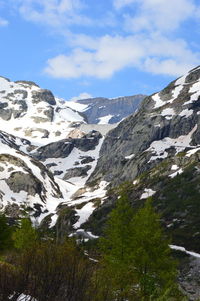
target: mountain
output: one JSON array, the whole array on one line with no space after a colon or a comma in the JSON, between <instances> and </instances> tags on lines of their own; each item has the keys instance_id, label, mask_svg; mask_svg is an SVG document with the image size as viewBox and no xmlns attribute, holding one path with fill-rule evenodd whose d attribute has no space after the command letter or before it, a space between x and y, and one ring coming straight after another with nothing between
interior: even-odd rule
<instances>
[{"instance_id":1,"label":"mountain","mask_svg":"<svg viewBox=\"0 0 200 301\"><path fill-rule=\"evenodd\" d=\"M145 95L138 94L140 95L129 96L114 98L110 99L101 97L77 100L76 102L71 102L67 104L71 106L70 107L75 109L80 110L87 116L88 123L93 124L112 124L117 123L121 121L128 116L133 113L138 109L141 102L145 97Z\"/></svg>"},{"instance_id":2,"label":"mountain","mask_svg":"<svg viewBox=\"0 0 200 301\"><path fill-rule=\"evenodd\" d=\"M0 135L0 195L1 207L10 217L15 218L26 212L39 222L46 220L48 225L53 226L58 218L59 212L70 206L73 210L72 221L77 222L76 229L85 220L96 207L92 202L81 209L80 204L86 202L92 197L96 197L96 193L84 187L86 182L94 170L98 159L101 146L106 133L117 124L98 124L94 125L88 124L88 119L85 113L81 112L85 106L77 103L79 111L71 107L70 103L55 97L50 90L42 89L32 81L19 81L13 82L6 78L0 76L0 124L1 128ZM100 195L106 194L102 183ZM123 105L125 111L128 103L125 99ZM109 107L107 107L106 114L110 114ZM94 102L93 107L98 105ZM100 192L98 186L97 193Z\"/></svg>"},{"instance_id":3,"label":"mountain","mask_svg":"<svg viewBox=\"0 0 200 301\"><path fill-rule=\"evenodd\" d=\"M54 97L50 91L42 89L32 82L21 81L13 83L4 78L0 78L0 122L2 131L0 131L0 195L1 207L10 217L15 218L22 215L24 211L30 214L33 221L37 220L44 227L56 228L60 235L77 233L87 239L101 235L107 216L112 209L118 196L119 185L124 185L134 208L142 206L148 197L153 196L153 204L162 217L162 223L172 240L172 247L181 256L180 282L183 289L188 292L191 301L200 296L198 288L199 283L200 249L199 229L200 223L200 67L197 67L178 79L169 84L166 88L159 92L144 98L138 111L125 118L121 114L119 120L123 120L117 124L99 124L103 120L107 123L112 121L104 116L117 116L117 112L107 108L106 112L99 116L103 100L86 100L68 103ZM93 124L88 123L90 111ZM126 105L126 101L121 98L118 102ZM116 100L112 100L112 105L117 104ZM193 255L187 258L187 254Z\"/></svg>"},{"instance_id":4,"label":"mountain","mask_svg":"<svg viewBox=\"0 0 200 301\"><path fill-rule=\"evenodd\" d=\"M55 212L56 207L63 199L63 195L58 184L49 170L41 163L32 157L27 155L23 150L26 150L27 146L29 147L29 143L27 140L21 139L0 131L0 194L1 210L3 209L8 216L17 217L21 216L24 210L26 210L35 218L40 217L40 220L46 216L47 214Z\"/></svg>"},{"instance_id":5,"label":"mountain","mask_svg":"<svg viewBox=\"0 0 200 301\"><path fill-rule=\"evenodd\" d=\"M166 228L173 234L173 243L200 252L200 243L198 231L200 224L200 188L198 183L200 178L200 167L199 163L200 151L200 67L197 67L182 77L172 82L164 89L160 92L145 98L139 111L124 120L115 128L109 132L104 141L100 152L100 156L96 167L88 183L103 181L108 182L111 188L116 187L125 181L129 181L131 186L131 196L133 203L137 204L149 196L154 195L155 205L164 216ZM100 208L99 212L109 205L113 203L110 201ZM96 231L100 231L100 227L96 227ZM99 217L98 222L102 220Z\"/></svg>"},{"instance_id":6,"label":"mountain","mask_svg":"<svg viewBox=\"0 0 200 301\"><path fill-rule=\"evenodd\" d=\"M186 149L191 150L195 153L199 151L200 135L199 123L200 87L200 68L198 67L184 76L172 82L164 89L160 92L145 98L140 109L136 114L132 115L123 121L107 135L101 150L98 165L93 175L93 180L101 177L105 180L116 184L126 180L133 180L146 170L155 166L164 159L168 157L173 157Z\"/></svg>"},{"instance_id":7,"label":"mountain","mask_svg":"<svg viewBox=\"0 0 200 301\"><path fill-rule=\"evenodd\" d=\"M66 103L54 97L51 91L39 88L39 86L32 82L26 81L22 81L12 82L8 79L0 77L0 127L9 133L29 140L35 145L39 145L66 138L71 131L82 123L87 123L86 118L80 113L68 107Z\"/></svg>"}]
</instances>

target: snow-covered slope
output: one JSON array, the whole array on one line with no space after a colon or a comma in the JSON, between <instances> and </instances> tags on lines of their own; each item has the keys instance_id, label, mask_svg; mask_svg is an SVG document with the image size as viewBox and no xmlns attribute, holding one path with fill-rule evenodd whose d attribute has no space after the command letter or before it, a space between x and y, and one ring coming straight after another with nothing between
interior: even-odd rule
<instances>
[{"instance_id":1,"label":"snow-covered slope","mask_svg":"<svg viewBox=\"0 0 200 301\"><path fill-rule=\"evenodd\" d=\"M28 210L31 215L36 217L39 216L41 218L48 214L55 212L57 206L63 199L62 193L52 174L43 164L21 151L19 146L23 140L17 139L14 143L13 137L0 131L0 207L5 210L8 215L15 216L22 215L23 211ZM16 142L20 144L15 144Z\"/></svg>"},{"instance_id":2,"label":"snow-covered slope","mask_svg":"<svg viewBox=\"0 0 200 301\"><path fill-rule=\"evenodd\" d=\"M6 78L0 77L0 126L4 131L0 131L0 210L4 210L9 216L16 217L21 215L23 211L28 211L31 216L41 221L47 216L51 226L56 222L58 216L57 211L62 206L73 206L76 213L75 203L80 204L82 198L89 199L84 194L86 190L84 186L94 169L98 160L100 148L104 138L98 131L91 131L86 133L79 127L87 122L84 115L68 107L66 102L54 97L50 91L39 88L35 83L24 81L12 82ZM79 202L75 201L77 191L79 191ZM79 219L78 215L80 208L77 211L76 223Z\"/></svg>"},{"instance_id":3,"label":"snow-covered slope","mask_svg":"<svg viewBox=\"0 0 200 301\"><path fill-rule=\"evenodd\" d=\"M12 82L5 78L0 77L0 127L9 133L18 136L28 139L34 144L41 145L62 139L67 137L70 132L79 124L87 122L84 117L76 111L68 107L66 103L54 97L52 93L48 90L41 89L35 83L23 81L16 82Z\"/></svg>"}]
</instances>

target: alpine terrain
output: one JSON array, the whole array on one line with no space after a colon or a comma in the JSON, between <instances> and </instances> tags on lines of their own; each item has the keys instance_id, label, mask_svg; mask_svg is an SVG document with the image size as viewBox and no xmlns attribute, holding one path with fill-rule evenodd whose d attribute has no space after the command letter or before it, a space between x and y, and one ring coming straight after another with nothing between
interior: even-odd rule
<instances>
[{"instance_id":1,"label":"alpine terrain","mask_svg":"<svg viewBox=\"0 0 200 301\"><path fill-rule=\"evenodd\" d=\"M13 83L4 78L0 78L0 196L1 210L11 217L16 218L26 212L42 226L57 230L59 235L80 235L86 239L98 237L102 232L108 214L112 209L118 196L118 186L124 184L135 209L141 207L147 198L153 196L153 204L162 217L162 223L172 238L172 248L180 259L180 272L179 281L183 290L188 294L190 300L196 300L200 295L199 281L200 253L200 91L200 66L171 83L164 90L144 98L143 95L113 99L100 98L81 100L74 102L66 102L54 97L50 91L41 89L32 82L21 81Z\"/></svg>"}]
</instances>

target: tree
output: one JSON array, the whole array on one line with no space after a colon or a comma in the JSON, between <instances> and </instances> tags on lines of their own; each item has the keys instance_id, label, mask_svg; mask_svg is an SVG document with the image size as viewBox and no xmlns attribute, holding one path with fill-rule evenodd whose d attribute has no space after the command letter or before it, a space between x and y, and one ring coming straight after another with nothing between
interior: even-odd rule
<instances>
[{"instance_id":1,"label":"tree","mask_svg":"<svg viewBox=\"0 0 200 301\"><path fill-rule=\"evenodd\" d=\"M174 283L176 283L176 265L170 254L169 241L164 234L160 224L160 217L154 210L151 204L152 200L149 198L143 208L139 209L132 221L132 230L133 228L132 241L133 245L132 260L134 264L134 272L136 276L137 282L139 284L138 291L139 296L145 300L149 300L150 297L154 299L162 295L171 288L174 288Z\"/></svg>"},{"instance_id":2,"label":"tree","mask_svg":"<svg viewBox=\"0 0 200 301\"><path fill-rule=\"evenodd\" d=\"M99 295L96 299L103 300L126 300L128 295L132 288L134 275L133 270L131 267L130 262L133 263L131 258L132 254L132 232L131 234L132 229L131 225L134 212L131 206L126 193L122 192L122 193L116 204L116 207L112 211L109 217L105 231L104 237L100 241L100 250L102 254L102 259L101 259L98 273L99 289Z\"/></svg>"},{"instance_id":3,"label":"tree","mask_svg":"<svg viewBox=\"0 0 200 301\"><path fill-rule=\"evenodd\" d=\"M36 229L34 229L30 220L31 219L25 218L21 220L21 223L20 228L16 229L12 236L13 238L14 243L14 247L17 249L23 249L28 248L33 246L38 239L38 235Z\"/></svg>"},{"instance_id":4,"label":"tree","mask_svg":"<svg viewBox=\"0 0 200 301\"><path fill-rule=\"evenodd\" d=\"M171 292L167 294L170 301L170 295L176 281L176 271L175 264L170 254L169 242L166 238L160 224L160 216L154 210L151 204L151 200L147 201L144 207L140 209L135 213L131 206L126 193L123 192L121 196L117 202L116 207L111 213L106 227L104 238L101 239L100 249L102 253L102 258L99 265L98 279L99 293L95 300L117 300L121 301L128 300L155 300L167 291Z\"/></svg>"},{"instance_id":5,"label":"tree","mask_svg":"<svg viewBox=\"0 0 200 301\"><path fill-rule=\"evenodd\" d=\"M13 229L12 227L8 225L8 220L5 215L1 214L0 217L0 251L3 251L11 247L12 245L12 233Z\"/></svg>"}]
</instances>

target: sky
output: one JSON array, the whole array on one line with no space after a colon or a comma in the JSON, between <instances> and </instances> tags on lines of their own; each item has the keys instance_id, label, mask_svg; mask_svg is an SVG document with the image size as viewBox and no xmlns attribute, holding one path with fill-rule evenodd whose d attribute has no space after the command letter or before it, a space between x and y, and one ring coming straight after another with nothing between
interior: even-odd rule
<instances>
[{"instance_id":1,"label":"sky","mask_svg":"<svg viewBox=\"0 0 200 301\"><path fill-rule=\"evenodd\" d=\"M27 80L34 81L43 88L49 89L57 96L68 100L72 98L105 97L114 97L138 94L145 94L149 95L164 88L168 83L200 64L200 0L194 0L0 0L0 75L14 80Z\"/></svg>"}]
</instances>

